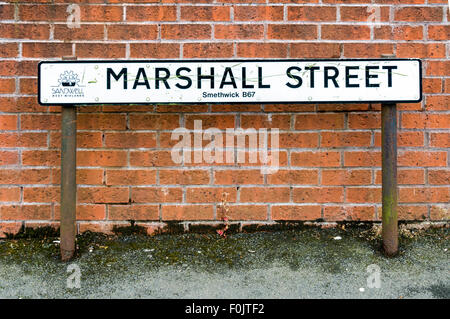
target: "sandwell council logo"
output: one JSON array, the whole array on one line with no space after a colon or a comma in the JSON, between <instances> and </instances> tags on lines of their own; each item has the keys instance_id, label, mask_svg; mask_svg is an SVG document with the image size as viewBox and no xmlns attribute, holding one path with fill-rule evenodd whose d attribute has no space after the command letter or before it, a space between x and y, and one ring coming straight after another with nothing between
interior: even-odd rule
<instances>
[{"instance_id":1,"label":"sandwell council logo","mask_svg":"<svg viewBox=\"0 0 450 319\"><path fill-rule=\"evenodd\" d=\"M67 70L60 74L58 80L58 84L52 87L52 97L64 97L69 98L80 97L84 97L84 86L80 85L80 79L78 74L71 70Z\"/></svg>"}]
</instances>

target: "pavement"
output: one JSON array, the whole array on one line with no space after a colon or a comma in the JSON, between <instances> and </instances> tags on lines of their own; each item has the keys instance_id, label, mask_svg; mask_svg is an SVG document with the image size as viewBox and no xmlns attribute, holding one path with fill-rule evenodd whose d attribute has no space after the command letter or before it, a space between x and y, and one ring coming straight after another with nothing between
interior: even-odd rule
<instances>
[{"instance_id":1,"label":"pavement","mask_svg":"<svg viewBox=\"0 0 450 319\"><path fill-rule=\"evenodd\" d=\"M150 237L138 234L129 234L110 237L87 232L76 239L79 248L77 257L70 263L60 262L58 258L59 246L58 237L22 238L0 240L0 298L190 298L194 299L237 298L253 299L280 298L419 298L450 299L449 244L449 228L402 230L400 238L400 254L392 258L385 257L380 250L379 228L370 226L346 227L327 229L308 227L288 230L229 233L225 238L215 233L185 233L163 234Z\"/></svg>"}]
</instances>

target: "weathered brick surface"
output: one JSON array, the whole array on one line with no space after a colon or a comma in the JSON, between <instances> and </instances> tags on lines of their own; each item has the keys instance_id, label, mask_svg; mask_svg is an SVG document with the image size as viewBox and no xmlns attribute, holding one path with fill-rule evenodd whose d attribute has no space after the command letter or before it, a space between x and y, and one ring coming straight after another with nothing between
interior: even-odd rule
<instances>
[{"instance_id":1,"label":"weathered brick surface","mask_svg":"<svg viewBox=\"0 0 450 319\"><path fill-rule=\"evenodd\" d=\"M350 0L269 0L247 1L220 0L210 1L73 1L80 6L80 28L71 28L66 24L68 0L32 1L8 1L0 5L0 236L19 230L21 225L57 225L60 215L60 106L43 107L37 103L37 63L42 59L59 60L63 56L77 55L80 60L97 58L120 59L256 58L376 58L384 54L395 54L399 57L422 59L424 100L420 103L399 104L399 218L406 220L449 220L450 196L450 49L449 8L446 0ZM77 215L79 231L93 230L111 232L114 225L122 225L129 219L138 220L151 235L167 220L217 221L222 218L221 204L225 195L229 205L228 218L235 221L312 220L381 220L381 122L380 105L356 104L270 105L136 105L79 107L78 112L78 198ZM175 163L170 149L178 142L170 138L172 130L181 126L192 129L196 120L202 120L203 128L280 128L280 169L272 174L260 174L261 161L249 163L251 152L245 152L245 163Z\"/></svg>"}]
</instances>

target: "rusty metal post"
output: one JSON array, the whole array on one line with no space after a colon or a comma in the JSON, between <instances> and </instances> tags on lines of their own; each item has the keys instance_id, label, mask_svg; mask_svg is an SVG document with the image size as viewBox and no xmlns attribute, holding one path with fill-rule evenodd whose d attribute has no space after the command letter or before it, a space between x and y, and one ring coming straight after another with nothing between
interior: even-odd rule
<instances>
[{"instance_id":1,"label":"rusty metal post","mask_svg":"<svg viewBox=\"0 0 450 319\"><path fill-rule=\"evenodd\" d=\"M383 249L386 255L393 256L398 253L398 225L397 214L398 200L397 177L397 108L395 103L386 103L382 105L382 182L382 233Z\"/></svg>"},{"instance_id":2,"label":"rusty metal post","mask_svg":"<svg viewBox=\"0 0 450 319\"><path fill-rule=\"evenodd\" d=\"M76 156L77 146L76 142L77 128L77 113L75 104L62 106L61 151L61 185L60 230L60 249L62 261L68 261L72 259L75 253L76 247L75 241L76 239L76 193L77 189L76 178ZM62 60L76 60L76 57L63 57Z\"/></svg>"}]
</instances>

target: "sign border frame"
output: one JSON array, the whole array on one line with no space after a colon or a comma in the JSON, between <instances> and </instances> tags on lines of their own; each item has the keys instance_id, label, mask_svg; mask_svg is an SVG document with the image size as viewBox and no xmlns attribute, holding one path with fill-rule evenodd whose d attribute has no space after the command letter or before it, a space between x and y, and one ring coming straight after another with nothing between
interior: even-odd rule
<instances>
[{"instance_id":1,"label":"sign border frame","mask_svg":"<svg viewBox=\"0 0 450 319\"><path fill-rule=\"evenodd\" d=\"M73 60L63 61L59 60L51 61L40 61L38 64L38 92L37 96L39 104L43 106L60 105L78 105L82 106L89 105L185 105L208 104L220 105L241 104L347 104L372 103L376 104L385 103L420 103L423 99L423 76L422 63L421 59L415 58L373 58L365 59L361 58L339 59L294 59L290 58L288 59L184 59L169 59L151 60L147 59L135 60ZM216 102L155 102L145 103L141 102L129 103L116 102L118 103L56 103L46 103L41 101L41 65L46 64L64 63L65 64L96 63L150 63L179 62L188 63L211 62L295 62L304 62L317 61L323 62L332 61L419 61L420 96L418 100L385 100L375 101L371 100L351 101L300 101L296 102L266 101Z\"/></svg>"}]
</instances>

